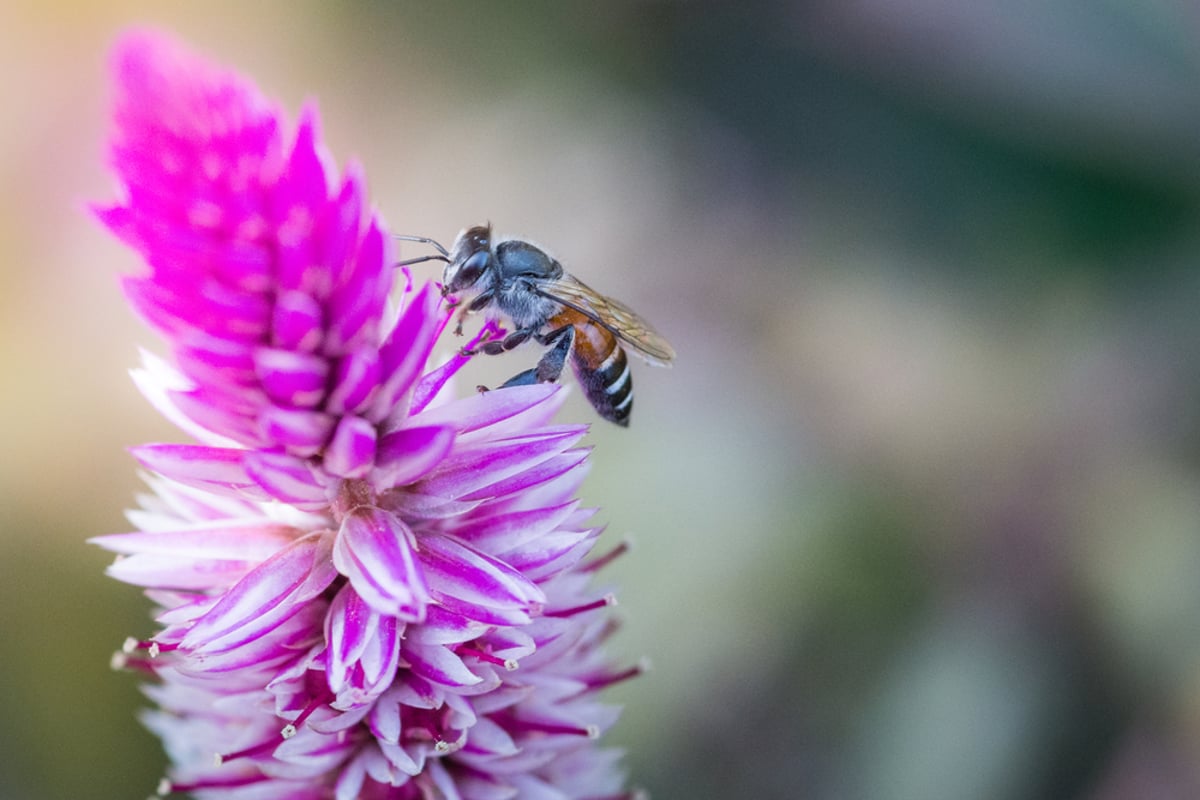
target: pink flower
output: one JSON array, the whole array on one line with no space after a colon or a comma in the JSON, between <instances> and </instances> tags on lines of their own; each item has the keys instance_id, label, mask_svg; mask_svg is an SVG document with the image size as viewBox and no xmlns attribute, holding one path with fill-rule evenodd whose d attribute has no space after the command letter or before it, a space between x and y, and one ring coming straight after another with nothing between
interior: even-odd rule
<instances>
[{"instance_id":1,"label":"pink flower","mask_svg":"<svg viewBox=\"0 0 1200 800\"><path fill-rule=\"evenodd\" d=\"M158 607L158 633L128 645L119 663L155 679L145 690L157 707L144 722L162 738L174 767L159 792L188 791L201 798L624 798L616 756L592 741L615 721L616 710L597 701L597 691L640 670L614 670L601 651L614 626L602 610L612 599L591 587L590 575L613 555L583 562L600 531L574 497L587 468L582 426L550 424L563 393L553 385L524 386L455 399L448 382L467 360L459 355L433 366L432 352L450 317L435 287L397 279L382 222L366 209L361 176L353 166L339 183L319 145L315 108L304 110L294 136L286 137L281 114L248 83L149 33L133 33L115 51L117 94L112 162L124 194L115 204L96 210L101 221L143 256L149 270L123 282L133 307L165 338L170 359L146 355L134 379L148 400L198 442L134 448L153 490L130 515L137 531L92 540L119 555L109 573L144 589Z\"/></svg>"}]
</instances>

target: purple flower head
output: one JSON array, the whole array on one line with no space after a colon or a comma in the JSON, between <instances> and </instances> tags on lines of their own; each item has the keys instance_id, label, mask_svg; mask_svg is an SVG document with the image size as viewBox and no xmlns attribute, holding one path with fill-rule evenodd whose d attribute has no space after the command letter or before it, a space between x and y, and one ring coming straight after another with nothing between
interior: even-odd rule
<instances>
[{"instance_id":1,"label":"purple flower head","mask_svg":"<svg viewBox=\"0 0 1200 800\"><path fill-rule=\"evenodd\" d=\"M149 269L123 283L134 309L166 339L167 360L146 354L134 380L150 402L197 441L134 448L152 490L129 516L137 531L92 540L119 555L109 574L144 588L157 607L158 632L145 641L130 640L118 663L153 678L144 691L157 707L143 718L164 743L173 765L159 792L188 791L200 798L460 798L624 798L617 756L592 741L615 721L615 710L598 702L597 691L640 670L612 668L600 647L615 627L603 610L612 598L591 587L592 573L612 555L584 561L600 531L574 497L587 468L582 426L550 424L563 395L554 385L513 387L456 399L450 380L467 359L459 355L437 364L431 354L450 317L437 289L393 268L383 224L366 206L362 180L355 166L339 181L319 144L316 110L308 106L290 137L279 111L239 76L222 71L153 33L128 34L115 49L116 130L110 154L122 197L96 212L102 222L142 255Z\"/></svg>"}]
</instances>

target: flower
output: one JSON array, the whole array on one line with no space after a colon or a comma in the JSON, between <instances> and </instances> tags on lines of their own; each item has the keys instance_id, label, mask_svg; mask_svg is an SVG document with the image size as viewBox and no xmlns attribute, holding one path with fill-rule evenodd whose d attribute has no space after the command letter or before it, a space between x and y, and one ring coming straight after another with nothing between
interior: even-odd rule
<instances>
[{"instance_id":1,"label":"flower","mask_svg":"<svg viewBox=\"0 0 1200 800\"><path fill-rule=\"evenodd\" d=\"M168 359L146 354L134 380L153 405L195 439L195 444L153 444L133 449L152 489L129 515L136 531L91 540L119 556L108 573L147 590L161 627L150 639L129 641L117 664L148 675L146 725L161 737L173 765L159 792L187 791L199 798L624 798L617 754L594 743L617 714L597 699L599 689L642 671L613 667L601 647L616 626L603 610L613 599L591 585L594 571L626 548L585 561L600 531L574 496L588 468L583 426L551 424L564 392L554 385L512 387L456 399L450 381L467 360L460 353L437 365L432 352L450 317L437 289L393 268L383 222L366 208L361 172L351 165L339 184L319 141L316 109L308 105L289 139L281 113L240 76L218 69L157 33L132 32L115 48L116 130L111 153L122 196L96 212L101 222L142 255L149 270L122 283L134 308L166 340ZM478 337L501 334L490 325Z\"/></svg>"}]
</instances>

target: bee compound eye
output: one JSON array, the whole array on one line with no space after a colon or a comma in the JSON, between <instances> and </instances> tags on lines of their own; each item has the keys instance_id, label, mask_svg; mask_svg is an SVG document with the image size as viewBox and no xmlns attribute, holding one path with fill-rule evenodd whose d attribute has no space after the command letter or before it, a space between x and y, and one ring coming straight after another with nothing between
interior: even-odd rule
<instances>
[{"instance_id":1,"label":"bee compound eye","mask_svg":"<svg viewBox=\"0 0 1200 800\"><path fill-rule=\"evenodd\" d=\"M456 288L465 288L474 285L480 278L487 267L490 256L489 252L485 250L479 250L474 253L463 262L454 275L453 284Z\"/></svg>"}]
</instances>

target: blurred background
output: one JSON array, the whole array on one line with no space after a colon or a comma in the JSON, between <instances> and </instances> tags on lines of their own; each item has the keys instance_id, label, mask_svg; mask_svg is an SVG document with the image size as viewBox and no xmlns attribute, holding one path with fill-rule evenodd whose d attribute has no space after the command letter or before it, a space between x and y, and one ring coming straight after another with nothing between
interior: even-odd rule
<instances>
[{"instance_id":1,"label":"blurred background","mask_svg":"<svg viewBox=\"0 0 1200 800\"><path fill-rule=\"evenodd\" d=\"M610 544L629 533L639 547L611 569L626 624L613 649L625 661L649 655L655 671L610 693L626 710L608 740L627 749L633 780L657 798L1167 799L1200 797L1200 3L1183 0L827 0L805 3L248 3L6 3L0 15L0 312L5 444L0 467L0 797L124 799L149 795L164 767L160 747L133 718L142 701L133 676L106 669L125 635L149 633L148 605L136 590L102 576L109 557L83 540L127 527L121 513L141 487L125 446L177 437L136 393L125 372L154 340L125 307L114 280L139 264L83 211L114 191L104 166L109 96L105 54L118 30L137 22L158 25L255 80L294 115L306 98L319 98L327 142L340 164L357 157L391 229L450 241L461 226L486 221L549 246L577 276L645 313L680 351L675 370L637 369L637 409L628 432L597 421L586 501L602 507ZM536 356L523 350L501 365L479 364L480 383L526 368ZM577 392L563 416L594 420Z\"/></svg>"}]
</instances>

